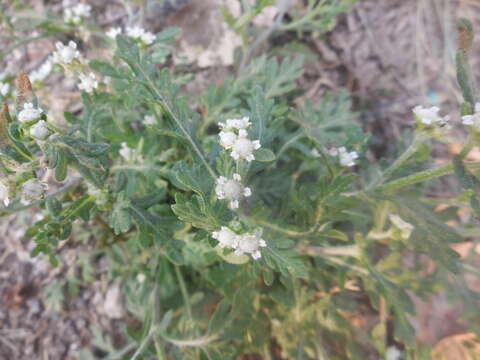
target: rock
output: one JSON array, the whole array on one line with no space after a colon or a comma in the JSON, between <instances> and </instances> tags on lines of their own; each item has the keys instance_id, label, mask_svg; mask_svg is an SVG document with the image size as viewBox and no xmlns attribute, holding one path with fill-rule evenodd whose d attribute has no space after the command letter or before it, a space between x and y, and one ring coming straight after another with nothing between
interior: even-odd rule
<instances>
[{"instance_id":1,"label":"rock","mask_svg":"<svg viewBox=\"0 0 480 360\"><path fill-rule=\"evenodd\" d=\"M103 306L103 310L106 315L111 318L116 319L121 318L125 315L125 311L122 299L122 295L119 282L111 285L106 294Z\"/></svg>"}]
</instances>

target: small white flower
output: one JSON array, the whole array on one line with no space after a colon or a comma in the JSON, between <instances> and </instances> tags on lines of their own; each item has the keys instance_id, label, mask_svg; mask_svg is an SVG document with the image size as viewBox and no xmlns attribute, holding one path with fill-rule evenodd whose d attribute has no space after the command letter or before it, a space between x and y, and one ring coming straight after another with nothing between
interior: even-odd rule
<instances>
[{"instance_id":1,"label":"small white flower","mask_svg":"<svg viewBox=\"0 0 480 360\"><path fill-rule=\"evenodd\" d=\"M4 205L7 206L9 205L10 201L9 197L10 193L9 188L3 181L0 181L0 201L3 201Z\"/></svg>"},{"instance_id":2,"label":"small white flower","mask_svg":"<svg viewBox=\"0 0 480 360\"><path fill-rule=\"evenodd\" d=\"M34 108L33 104L31 103L25 103L23 108L18 115L18 120L23 123L26 123L34 121L39 119L44 111L40 108Z\"/></svg>"},{"instance_id":3,"label":"small white flower","mask_svg":"<svg viewBox=\"0 0 480 360\"><path fill-rule=\"evenodd\" d=\"M50 132L47 126L47 125L46 121L42 120L40 120L35 124L31 126L29 132L31 136L39 140L44 140L49 136Z\"/></svg>"},{"instance_id":4,"label":"small white flower","mask_svg":"<svg viewBox=\"0 0 480 360\"><path fill-rule=\"evenodd\" d=\"M65 11L64 18L65 22L70 23L76 25L81 24L82 20L89 17L91 13L91 6L87 4L82 3L78 3L78 4L71 8L69 8L65 9Z\"/></svg>"},{"instance_id":5,"label":"small white flower","mask_svg":"<svg viewBox=\"0 0 480 360\"><path fill-rule=\"evenodd\" d=\"M144 283L146 279L146 275L142 273L140 273L136 276L136 280L140 283Z\"/></svg>"},{"instance_id":6,"label":"small white flower","mask_svg":"<svg viewBox=\"0 0 480 360\"><path fill-rule=\"evenodd\" d=\"M238 257L239 256L245 253L251 254L252 258L255 260L261 258L261 254L260 249L262 247L267 247L266 243L261 237L262 233L261 231L257 231L253 233L248 233L244 234L239 237L238 242L235 253Z\"/></svg>"},{"instance_id":7,"label":"small white flower","mask_svg":"<svg viewBox=\"0 0 480 360\"><path fill-rule=\"evenodd\" d=\"M150 115L145 115L143 120L143 124L146 126L154 125L158 122L157 121L155 117L156 116Z\"/></svg>"},{"instance_id":8,"label":"small white flower","mask_svg":"<svg viewBox=\"0 0 480 360\"><path fill-rule=\"evenodd\" d=\"M8 94L10 87L11 86L7 83L0 82L0 93L2 96L6 96Z\"/></svg>"},{"instance_id":9,"label":"small white flower","mask_svg":"<svg viewBox=\"0 0 480 360\"><path fill-rule=\"evenodd\" d=\"M317 149L315 148L314 147L311 151L311 155L316 158L319 158L321 155ZM333 156L337 156L332 154L332 150L337 149L333 148L335 149L330 150L330 152L332 155Z\"/></svg>"},{"instance_id":10,"label":"small white flower","mask_svg":"<svg viewBox=\"0 0 480 360\"><path fill-rule=\"evenodd\" d=\"M42 182L37 179L31 179L22 184L22 188L21 199L22 203L27 204L33 201L39 200L43 198L45 194L48 187L47 184Z\"/></svg>"},{"instance_id":11,"label":"small white flower","mask_svg":"<svg viewBox=\"0 0 480 360\"><path fill-rule=\"evenodd\" d=\"M156 37L153 33L148 32L144 32L141 37L141 41L147 45L149 45L153 43L155 41Z\"/></svg>"},{"instance_id":12,"label":"small white flower","mask_svg":"<svg viewBox=\"0 0 480 360\"><path fill-rule=\"evenodd\" d=\"M219 126L224 130L230 131L235 130L245 130L251 126L250 118L248 117L242 117L244 118L236 119L230 119L226 120L226 123L219 123Z\"/></svg>"},{"instance_id":13,"label":"small white flower","mask_svg":"<svg viewBox=\"0 0 480 360\"><path fill-rule=\"evenodd\" d=\"M425 125L438 125L442 126L446 125L449 120L449 116L442 117L437 113L441 110L436 106L428 108L424 108L424 107L419 105L412 109L415 116L419 121Z\"/></svg>"},{"instance_id":14,"label":"small white flower","mask_svg":"<svg viewBox=\"0 0 480 360\"><path fill-rule=\"evenodd\" d=\"M57 49L53 54L53 61L60 64L65 65L70 64L75 58L79 58L80 54L77 48L77 44L73 41L69 41L68 45L66 46L60 42L57 42L55 45Z\"/></svg>"},{"instance_id":15,"label":"small white flower","mask_svg":"<svg viewBox=\"0 0 480 360\"><path fill-rule=\"evenodd\" d=\"M94 89L98 88L98 82L94 73L84 74L83 73L79 75L80 83L78 84L78 88L88 93L91 93Z\"/></svg>"},{"instance_id":16,"label":"small white flower","mask_svg":"<svg viewBox=\"0 0 480 360\"><path fill-rule=\"evenodd\" d=\"M219 134L220 140L220 144L223 148L227 149L231 149L237 139L237 135L234 132L230 131L221 131Z\"/></svg>"},{"instance_id":17,"label":"small white flower","mask_svg":"<svg viewBox=\"0 0 480 360\"><path fill-rule=\"evenodd\" d=\"M385 356L385 360L400 360L402 355L402 353L398 348L394 346L390 346L387 350Z\"/></svg>"},{"instance_id":18,"label":"small white flower","mask_svg":"<svg viewBox=\"0 0 480 360\"><path fill-rule=\"evenodd\" d=\"M136 151L128 146L126 142L122 142L121 145L121 149L119 150L119 154L127 161L132 161L135 159L136 155Z\"/></svg>"},{"instance_id":19,"label":"small white flower","mask_svg":"<svg viewBox=\"0 0 480 360\"><path fill-rule=\"evenodd\" d=\"M122 33L122 29L119 27L115 27L117 28L110 28L106 33L107 36L113 39L116 39L116 36L121 34Z\"/></svg>"},{"instance_id":20,"label":"small white flower","mask_svg":"<svg viewBox=\"0 0 480 360\"><path fill-rule=\"evenodd\" d=\"M236 248L238 243L239 237L236 233L232 231L228 228L224 226L223 225L219 231L212 232L212 237L218 241L219 243L219 247L223 248L228 247L232 248Z\"/></svg>"},{"instance_id":21,"label":"small white flower","mask_svg":"<svg viewBox=\"0 0 480 360\"><path fill-rule=\"evenodd\" d=\"M249 162L255 159L253 152L261 147L261 143L257 140L253 141L247 138L247 134L246 130L242 129L243 130L239 130L238 138L237 138L232 147L231 157L236 160L240 159L244 159Z\"/></svg>"},{"instance_id":22,"label":"small white flower","mask_svg":"<svg viewBox=\"0 0 480 360\"><path fill-rule=\"evenodd\" d=\"M127 27L126 30L126 35L134 39L142 42L147 45L149 45L154 42L154 41L156 37L153 33L148 32L144 29L138 26L133 26L135 27Z\"/></svg>"},{"instance_id":23,"label":"small white flower","mask_svg":"<svg viewBox=\"0 0 480 360\"><path fill-rule=\"evenodd\" d=\"M29 78L32 83L37 81L39 82L45 80L50 73L52 69L52 57L49 57L38 69L33 71L29 74Z\"/></svg>"},{"instance_id":24,"label":"small white flower","mask_svg":"<svg viewBox=\"0 0 480 360\"><path fill-rule=\"evenodd\" d=\"M337 148L333 148L329 150L330 155L337 157L338 156L339 157L339 161L342 166L350 167L355 165L355 161L358 157L358 153L354 151L350 152L347 151L345 147L344 147Z\"/></svg>"},{"instance_id":25,"label":"small white flower","mask_svg":"<svg viewBox=\"0 0 480 360\"><path fill-rule=\"evenodd\" d=\"M475 114L462 116L462 123L465 125L472 126L476 128L478 130L480 130L480 103L476 103L475 105L475 109L474 113Z\"/></svg>"},{"instance_id":26,"label":"small white flower","mask_svg":"<svg viewBox=\"0 0 480 360\"><path fill-rule=\"evenodd\" d=\"M350 152L346 152L348 151L343 147L341 147L340 149L339 147L340 165L350 167L355 165L355 161L354 160L358 158L358 153L354 151Z\"/></svg>"},{"instance_id":27,"label":"small white flower","mask_svg":"<svg viewBox=\"0 0 480 360\"><path fill-rule=\"evenodd\" d=\"M405 240L409 239L414 229L413 225L405 221L399 216L395 214L390 214L389 217L390 220L396 229L400 230L400 234L401 238Z\"/></svg>"},{"instance_id":28,"label":"small white flower","mask_svg":"<svg viewBox=\"0 0 480 360\"><path fill-rule=\"evenodd\" d=\"M221 176L216 180L216 184L217 184L215 189L218 199L225 199L230 201L229 205L231 209L237 209L239 206L239 202L243 197L247 197L251 196L251 189L248 187L244 187L241 181L241 176L238 174L233 174L233 178L231 179Z\"/></svg>"}]
</instances>

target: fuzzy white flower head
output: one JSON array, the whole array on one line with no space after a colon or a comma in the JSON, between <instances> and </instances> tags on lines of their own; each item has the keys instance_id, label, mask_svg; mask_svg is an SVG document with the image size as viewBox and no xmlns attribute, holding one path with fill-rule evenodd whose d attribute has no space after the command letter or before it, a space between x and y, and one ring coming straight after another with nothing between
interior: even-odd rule
<instances>
[{"instance_id":1,"label":"fuzzy white flower head","mask_svg":"<svg viewBox=\"0 0 480 360\"><path fill-rule=\"evenodd\" d=\"M52 57L49 57L38 69L33 71L29 74L29 78L31 82L35 82L40 81L38 82L45 80L50 73L51 73L52 67Z\"/></svg>"},{"instance_id":2,"label":"fuzzy white flower head","mask_svg":"<svg viewBox=\"0 0 480 360\"><path fill-rule=\"evenodd\" d=\"M231 209L237 209L239 206L239 202L243 197L247 197L251 196L251 189L248 187L244 187L241 181L241 176L238 174L233 174L232 180L225 177L221 176L216 180L216 187L215 189L218 199L225 199L230 201L229 205Z\"/></svg>"},{"instance_id":3,"label":"fuzzy white flower head","mask_svg":"<svg viewBox=\"0 0 480 360\"><path fill-rule=\"evenodd\" d=\"M144 29L138 26L133 26L135 27L127 27L126 30L126 35L134 39L142 42L147 45L149 45L154 42L154 41L156 37L153 33L148 32Z\"/></svg>"},{"instance_id":4,"label":"fuzzy white flower head","mask_svg":"<svg viewBox=\"0 0 480 360\"><path fill-rule=\"evenodd\" d=\"M402 355L402 353L398 348L394 346L390 346L389 348L388 346L385 356L385 360L400 360Z\"/></svg>"},{"instance_id":5,"label":"fuzzy white flower head","mask_svg":"<svg viewBox=\"0 0 480 360\"><path fill-rule=\"evenodd\" d=\"M250 254L254 260L261 258L260 248L267 246L266 242L261 238L263 232L259 231L255 231L254 233L247 233L239 236L238 242L235 253L238 256L242 255L246 253Z\"/></svg>"},{"instance_id":6,"label":"fuzzy white flower head","mask_svg":"<svg viewBox=\"0 0 480 360\"><path fill-rule=\"evenodd\" d=\"M106 33L106 34L109 38L116 39L116 36L121 34L122 33L122 29L119 27L115 27L117 28L110 28Z\"/></svg>"},{"instance_id":7,"label":"fuzzy white flower head","mask_svg":"<svg viewBox=\"0 0 480 360\"><path fill-rule=\"evenodd\" d=\"M239 240L239 235L238 235L234 232L228 228L224 226L223 225L219 231L212 232L212 237L218 241L219 243L219 247L222 248L228 247L231 248L236 248Z\"/></svg>"},{"instance_id":8,"label":"fuzzy white flower head","mask_svg":"<svg viewBox=\"0 0 480 360\"><path fill-rule=\"evenodd\" d=\"M247 138L247 131L243 129L239 131L238 137L235 141L232 147L231 157L236 160L243 159L249 162L255 159L254 151L262 147L258 139L253 141Z\"/></svg>"},{"instance_id":9,"label":"fuzzy white flower head","mask_svg":"<svg viewBox=\"0 0 480 360\"><path fill-rule=\"evenodd\" d=\"M80 54L77 48L77 44L73 41L69 41L67 46L61 43L62 42L57 42L55 45L57 49L53 54L53 61L60 64L65 65L70 64L74 59L79 58Z\"/></svg>"},{"instance_id":10,"label":"fuzzy white flower head","mask_svg":"<svg viewBox=\"0 0 480 360\"><path fill-rule=\"evenodd\" d=\"M127 161L132 161L135 159L136 155L136 151L128 146L126 142L122 142L121 145L121 149L119 150L119 154Z\"/></svg>"},{"instance_id":11,"label":"fuzzy white flower head","mask_svg":"<svg viewBox=\"0 0 480 360\"><path fill-rule=\"evenodd\" d=\"M400 231L400 235L402 239L406 240L409 239L414 229L413 225L405 221L399 216L395 214L390 214L389 217L390 220L394 226L396 228Z\"/></svg>"},{"instance_id":12,"label":"fuzzy white flower head","mask_svg":"<svg viewBox=\"0 0 480 360\"><path fill-rule=\"evenodd\" d=\"M34 105L31 103L25 103L23 108L18 115L18 120L23 123L28 123L39 119L44 111L40 108L34 108Z\"/></svg>"},{"instance_id":13,"label":"fuzzy white flower head","mask_svg":"<svg viewBox=\"0 0 480 360\"><path fill-rule=\"evenodd\" d=\"M418 121L425 125L430 126L434 125L445 126L449 120L449 116L442 117L437 113L441 110L435 106L429 108L425 108L419 105L412 109L414 114Z\"/></svg>"},{"instance_id":14,"label":"fuzzy white flower head","mask_svg":"<svg viewBox=\"0 0 480 360\"><path fill-rule=\"evenodd\" d=\"M43 198L48 188L47 184L42 182L37 179L31 179L22 184L22 188L21 199L21 203L28 204L33 201L40 200Z\"/></svg>"},{"instance_id":15,"label":"fuzzy white flower head","mask_svg":"<svg viewBox=\"0 0 480 360\"><path fill-rule=\"evenodd\" d=\"M78 4L71 8L69 8L65 9L65 11L64 18L65 22L76 25L81 24L82 20L89 17L91 12L91 6L87 4L82 3L78 3Z\"/></svg>"},{"instance_id":16,"label":"fuzzy white flower head","mask_svg":"<svg viewBox=\"0 0 480 360\"><path fill-rule=\"evenodd\" d=\"M0 181L0 201L3 201L4 205L7 206L9 205L10 201L9 197L10 193L9 187L2 181Z\"/></svg>"},{"instance_id":17,"label":"fuzzy white flower head","mask_svg":"<svg viewBox=\"0 0 480 360\"><path fill-rule=\"evenodd\" d=\"M32 137L39 140L44 140L49 136L50 132L47 126L47 125L46 121L42 120L40 120L35 124L30 127L29 132Z\"/></svg>"},{"instance_id":18,"label":"fuzzy white flower head","mask_svg":"<svg viewBox=\"0 0 480 360\"><path fill-rule=\"evenodd\" d=\"M474 114L470 115L461 116L462 122L465 125L472 126L476 128L476 130L480 130L480 103L476 103L475 105L475 109Z\"/></svg>"},{"instance_id":19,"label":"fuzzy white flower head","mask_svg":"<svg viewBox=\"0 0 480 360\"><path fill-rule=\"evenodd\" d=\"M236 139L237 141L237 136L234 132L230 131L221 131L219 134L220 141L220 145L224 148L227 149L231 149L235 143Z\"/></svg>"},{"instance_id":20,"label":"fuzzy white flower head","mask_svg":"<svg viewBox=\"0 0 480 360\"><path fill-rule=\"evenodd\" d=\"M83 73L79 75L80 83L78 84L78 88L88 93L91 93L94 89L98 88L98 82L94 73L84 74Z\"/></svg>"},{"instance_id":21,"label":"fuzzy white flower head","mask_svg":"<svg viewBox=\"0 0 480 360\"><path fill-rule=\"evenodd\" d=\"M350 152L347 151L345 147L344 147L337 148L333 148L329 150L330 155L334 156L339 157L339 161L341 165L346 167L350 167L355 165L355 161L358 157L358 153L354 151Z\"/></svg>"},{"instance_id":22,"label":"fuzzy white flower head","mask_svg":"<svg viewBox=\"0 0 480 360\"><path fill-rule=\"evenodd\" d=\"M145 115L143 120L143 124L146 126L154 125L158 122L157 121L154 115Z\"/></svg>"}]
</instances>

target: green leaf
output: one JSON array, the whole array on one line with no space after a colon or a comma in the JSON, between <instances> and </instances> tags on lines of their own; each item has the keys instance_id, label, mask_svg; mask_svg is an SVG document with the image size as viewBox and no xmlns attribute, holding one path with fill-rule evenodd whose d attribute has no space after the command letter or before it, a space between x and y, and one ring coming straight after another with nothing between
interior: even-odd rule
<instances>
[{"instance_id":1,"label":"green leaf","mask_svg":"<svg viewBox=\"0 0 480 360\"><path fill-rule=\"evenodd\" d=\"M270 162L275 160L275 155L270 149L264 148L259 148L255 153L255 160L262 162Z\"/></svg>"},{"instance_id":2,"label":"green leaf","mask_svg":"<svg viewBox=\"0 0 480 360\"><path fill-rule=\"evenodd\" d=\"M183 221L189 223L198 228L206 230L210 232L219 229L221 225L220 221L228 216L224 207L217 202L213 206L209 206L197 195L190 197L180 193L175 193L175 203L172 207L173 212Z\"/></svg>"},{"instance_id":3,"label":"green leaf","mask_svg":"<svg viewBox=\"0 0 480 360\"><path fill-rule=\"evenodd\" d=\"M264 282L267 286L271 286L273 284L274 280L274 273L271 271L267 269L265 271L264 269L263 276Z\"/></svg>"},{"instance_id":4,"label":"green leaf","mask_svg":"<svg viewBox=\"0 0 480 360\"><path fill-rule=\"evenodd\" d=\"M296 252L289 250L279 250L274 248L270 246L266 246L268 247L262 249L262 255L268 265L274 270L279 272L285 276L292 276L296 278L308 278L308 269L305 264L301 258Z\"/></svg>"},{"instance_id":5,"label":"green leaf","mask_svg":"<svg viewBox=\"0 0 480 360\"><path fill-rule=\"evenodd\" d=\"M56 152L57 158L56 156L55 171L55 179L60 182L65 180L68 170L68 159L66 155L64 150L60 149L59 148Z\"/></svg>"},{"instance_id":6,"label":"green leaf","mask_svg":"<svg viewBox=\"0 0 480 360\"><path fill-rule=\"evenodd\" d=\"M130 214L126 209L118 208L112 212L110 223L116 235L127 232L131 227L132 223L132 220Z\"/></svg>"},{"instance_id":7,"label":"green leaf","mask_svg":"<svg viewBox=\"0 0 480 360\"><path fill-rule=\"evenodd\" d=\"M197 165L189 165L184 162L178 162L173 168L171 172L173 176L174 184L184 190L189 191L193 191L199 195L205 200L213 187L213 181L204 167Z\"/></svg>"},{"instance_id":8,"label":"green leaf","mask_svg":"<svg viewBox=\"0 0 480 360\"><path fill-rule=\"evenodd\" d=\"M48 212L54 216L59 216L62 210L62 205L60 201L55 198L51 196L48 196L45 202L46 206Z\"/></svg>"},{"instance_id":9,"label":"green leaf","mask_svg":"<svg viewBox=\"0 0 480 360\"><path fill-rule=\"evenodd\" d=\"M208 334L217 334L225 328L227 324L227 319L231 308L230 303L225 297L218 304L213 315L212 316L209 321L208 328Z\"/></svg>"},{"instance_id":10,"label":"green leaf","mask_svg":"<svg viewBox=\"0 0 480 360\"><path fill-rule=\"evenodd\" d=\"M108 76L114 78L124 78L124 77L114 66L109 63L101 61L95 60L91 61L90 61L89 65L92 69L105 76Z\"/></svg>"},{"instance_id":11,"label":"green leaf","mask_svg":"<svg viewBox=\"0 0 480 360\"><path fill-rule=\"evenodd\" d=\"M130 65L137 63L140 61L139 49L135 42L127 37L123 35L118 35L116 38L117 50L116 55Z\"/></svg>"}]
</instances>

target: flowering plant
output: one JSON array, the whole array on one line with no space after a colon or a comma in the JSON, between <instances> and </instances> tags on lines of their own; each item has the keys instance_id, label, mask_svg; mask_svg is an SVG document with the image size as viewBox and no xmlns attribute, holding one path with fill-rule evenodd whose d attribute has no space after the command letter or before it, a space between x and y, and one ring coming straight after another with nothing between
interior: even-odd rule
<instances>
[{"instance_id":1,"label":"flowering plant","mask_svg":"<svg viewBox=\"0 0 480 360\"><path fill-rule=\"evenodd\" d=\"M302 73L302 58L255 57L234 77L208 89L194 101L182 92L187 74L170 70L165 64L167 56L152 57L153 48L161 43L166 50L176 32L168 29L155 35L139 27L111 28L103 39L115 49L112 57L87 61L76 41L58 42L48 66L55 65L77 80L82 94L82 112L65 112L66 126L53 123L37 97L26 73L17 75L17 107L3 107L0 125L1 142L0 153L2 214L9 214L36 205L45 215L26 232L37 243L31 255L46 254L53 265L58 265L57 249L61 241L75 241L75 221L80 220L102 227L97 246L109 256L125 284L130 310L143 324L128 331L130 343L119 355L134 359L154 353L159 359L232 359L238 355L256 351L269 358L273 344L278 344L283 355L293 358L366 358L368 350L384 355L395 351L413 359L420 354L408 316L415 314L409 292L423 296L437 290L416 273L427 260L434 263L437 286L472 293L462 282L452 283L449 276L470 270L450 246L465 239L461 230L443 223L448 214L437 214L419 184L453 172L460 180L465 192L451 200L452 206L465 205L478 217L478 164L464 161L467 154L478 141L478 107L472 94L465 48L461 48L457 59L459 80L465 96L462 119L469 132L469 140L462 152L446 165L431 168L424 153L429 141L444 137L450 128L450 119L439 115L439 107L413 109L415 136L410 146L389 165L369 166L368 137L355 122L348 94L328 94L318 103L293 104L291 95L296 91L295 81ZM363 335L368 341L367 350L359 348L359 331L347 318L354 310L363 296L374 313L380 313L376 327ZM91 12L90 7L75 6L65 13L65 22L81 25ZM252 15L269 2L259 1ZM45 78L41 67L33 80ZM468 32L469 24L462 22L460 31Z\"/></svg>"}]
</instances>

